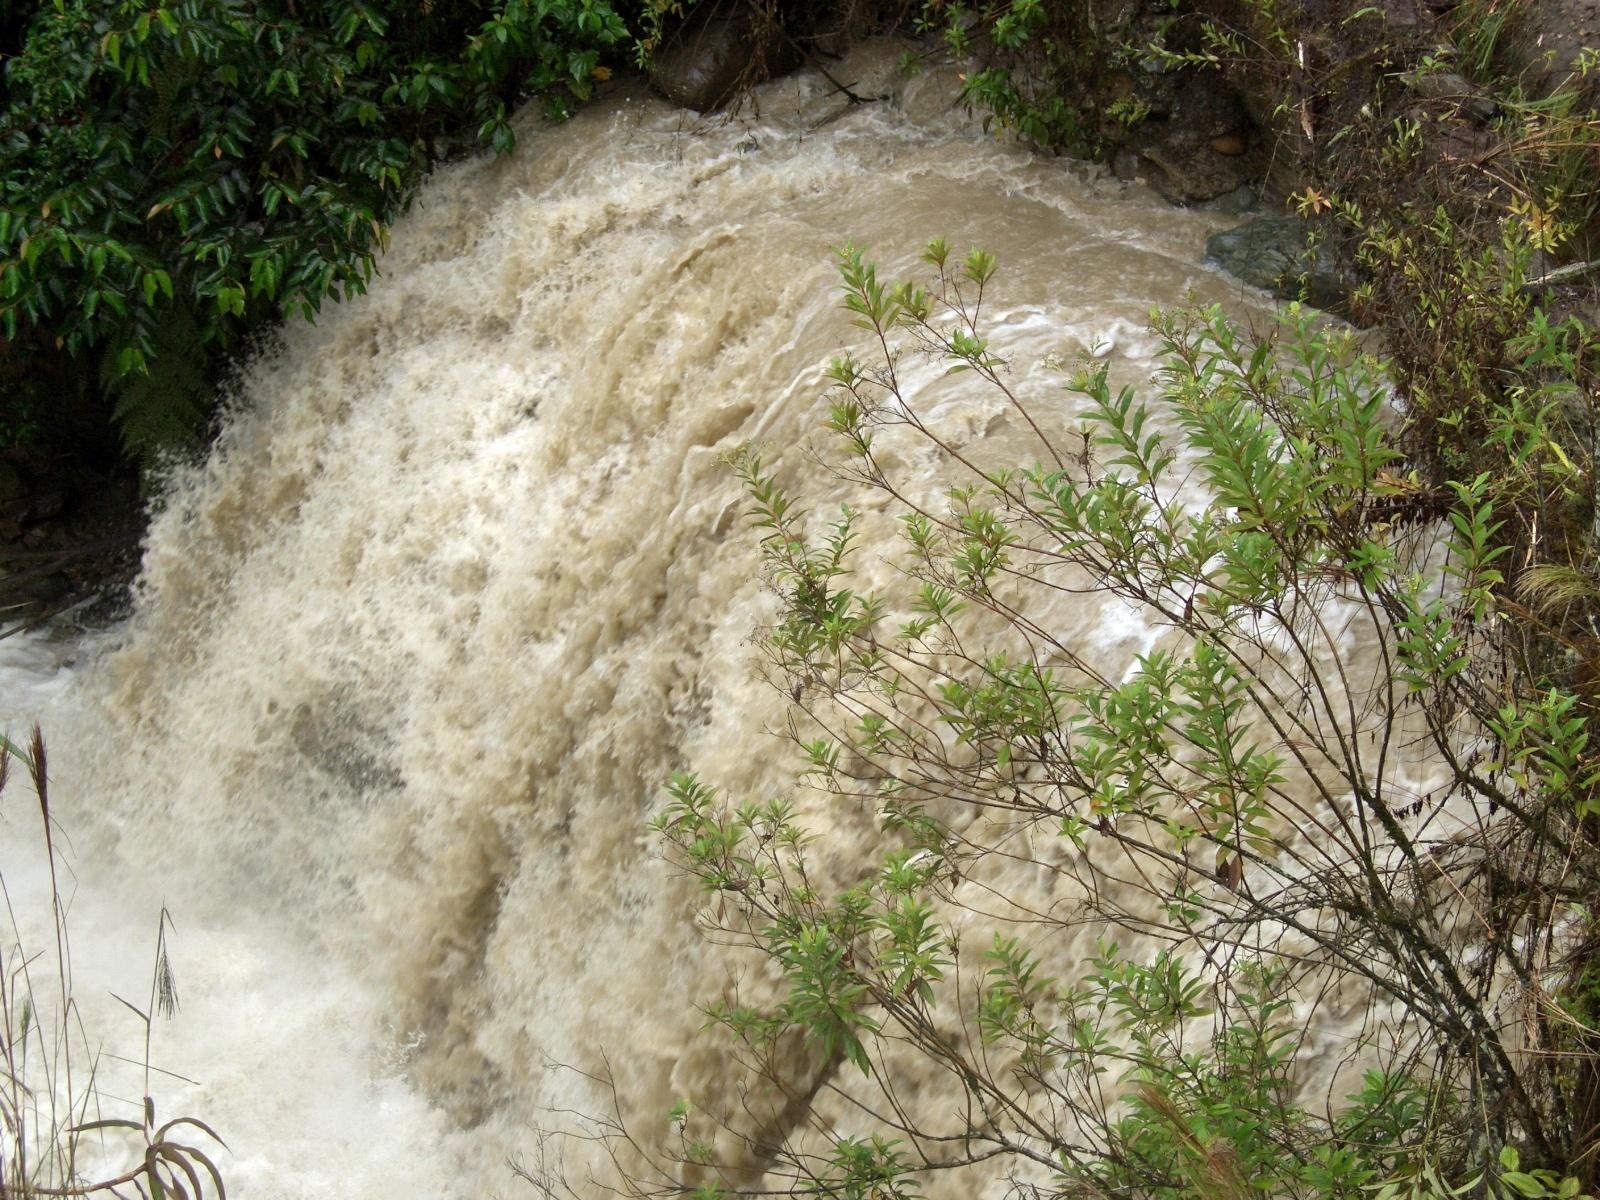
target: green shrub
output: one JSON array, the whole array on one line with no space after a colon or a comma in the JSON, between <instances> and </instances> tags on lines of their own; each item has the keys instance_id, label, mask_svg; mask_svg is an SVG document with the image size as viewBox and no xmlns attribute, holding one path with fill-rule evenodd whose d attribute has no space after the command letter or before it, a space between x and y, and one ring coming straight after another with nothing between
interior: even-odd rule
<instances>
[{"instance_id":1,"label":"green shrub","mask_svg":"<svg viewBox=\"0 0 1600 1200\"><path fill-rule=\"evenodd\" d=\"M780 1047L803 1038L819 1068L833 1063L856 1079L822 1077L855 1115L819 1141L803 1129L744 1149L798 1188L829 1196L915 1196L927 1174L967 1166L1062 1196L1573 1197L1593 1180L1596 1137L1585 1110L1595 1066L1593 1009L1559 1001L1588 985L1586 945L1600 873L1593 833L1600 773L1585 704L1571 690L1507 669L1506 553L1493 497L1504 482L1483 474L1433 490L1395 448L1384 367L1307 313L1291 309L1275 339L1253 344L1214 309L1160 321L1167 354L1156 403L1110 385L1106 364L1089 364L1070 383L1084 404L1081 438L1020 399L978 319L996 264L979 250L958 261L937 242L926 253L934 284L885 284L857 250L840 255L846 307L873 338L874 360L835 359L827 424L843 448L842 471L901 517L903 585L882 594L857 589L852 563L890 548L862 544L855 510L819 527L755 454L739 460L781 615L769 634L778 680L791 694L803 777L836 799L878 812L886 846L875 869L828 884L829 837L785 803L729 803L693 775L678 776L655 826L672 854L717 900L701 917L769 963L781 983L774 1001L729 1003L710 1012L785 1096ZM942 503L924 504L876 444L888 432L950 446L900 369L920 351L991 387L1037 435L1038 462L1006 466L946 450L953 478ZM1056 596L1106 594L1137 610L1161 637L1124 672L1057 631ZM1359 1087L1316 1103L1303 1094L1334 998ZM700 1192L738 1191L739 1177L706 1129L692 1161L715 1179ZM909 1052L956 1094L926 1109L896 1070ZM1094 960L1076 964L1059 949L1082 930L1102 931ZM1028 864L1041 890L995 885L998 862Z\"/></svg>"},{"instance_id":2,"label":"green shrub","mask_svg":"<svg viewBox=\"0 0 1600 1200\"><path fill-rule=\"evenodd\" d=\"M1137 61L1137 49L1126 42L1107 5L1092 3L1061 3L1050 0L996 0L975 4L936 0L924 0L913 24L918 31L938 35L953 55L979 60L963 77L959 98L985 112L985 122L1040 147L1084 157L1097 156L1104 148L1100 125L1102 116L1125 124L1137 111L1130 96L1101 96L1106 83Z\"/></svg>"},{"instance_id":3,"label":"green shrub","mask_svg":"<svg viewBox=\"0 0 1600 1200\"><path fill-rule=\"evenodd\" d=\"M588 96L607 53L628 37L622 17L606 0L480 0L456 4L407 4L386 0L160 0L61 0L38 7L20 53L5 63L5 107L0 116L0 328L13 345L36 329L68 356L99 355L105 379L122 387L116 412L131 449L143 454L193 422L193 375L204 375L208 355L264 321L283 316L313 318L323 304L366 289L389 222L402 211L425 170L462 130L500 152L513 144L508 108L526 95L537 96L558 117ZM186 359L160 380L146 378L157 355L179 347Z\"/></svg>"}]
</instances>

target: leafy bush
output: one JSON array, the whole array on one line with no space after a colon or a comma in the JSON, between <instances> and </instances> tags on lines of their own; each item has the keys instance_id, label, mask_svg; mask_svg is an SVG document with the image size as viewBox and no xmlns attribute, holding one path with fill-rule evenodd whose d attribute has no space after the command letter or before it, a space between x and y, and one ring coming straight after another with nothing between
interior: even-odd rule
<instances>
[{"instance_id":1,"label":"leafy bush","mask_svg":"<svg viewBox=\"0 0 1600 1200\"><path fill-rule=\"evenodd\" d=\"M1127 17L1100 3L1060 3L1049 0L989 0L979 4L924 0L913 26L923 32L937 34L954 55L967 59L982 50L981 61L963 76L960 99L986 112L985 122L1040 147L1086 157L1102 153L1101 119L1125 120L1138 110L1128 107L1134 96L1124 93L1106 97L1100 94L1113 79L1130 77L1125 70L1138 59L1138 49L1124 38L1128 30L1117 25Z\"/></svg>"},{"instance_id":2,"label":"leafy bush","mask_svg":"<svg viewBox=\"0 0 1600 1200\"><path fill-rule=\"evenodd\" d=\"M463 127L500 152L513 145L508 107L530 93L562 116L606 73L600 57L628 36L621 15L607 0L479 0L457 4L403 4L388 0L160 0L62 0L39 7L20 53L5 64L5 109L0 115L0 326L11 343L38 329L68 356L99 355L107 381L122 386L117 418L133 450L144 453L170 438L178 410L197 403L191 377L203 374L208 354L273 316L314 316L323 304L365 290L390 220L403 209L423 173ZM161 380L149 375L157 357L181 358Z\"/></svg>"},{"instance_id":3,"label":"leafy bush","mask_svg":"<svg viewBox=\"0 0 1600 1200\"><path fill-rule=\"evenodd\" d=\"M802 1189L830 1196L915 1196L928 1173L977 1167L1025 1192L1159 1197L1572 1196L1593 1185L1597 1144L1592 1098L1600 1035L1593 1009L1572 1001L1592 977L1600 776L1586 701L1567 687L1516 669L1495 479L1485 474L1431 488L1396 449L1383 366L1296 309L1271 341L1254 345L1214 309L1164 320L1159 403L1111 386L1104 363L1071 378L1084 407L1081 437L1020 400L978 320L996 265L980 250L958 261L937 241L925 255L936 283L886 285L857 250L840 255L846 306L871 336L875 360L835 359L828 425L846 452L841 471L901 517L904 586L885 594L856 590L851 563L865 551L855 510L819 529L754 453L739 460L780 607L769 650L793 702L805 777L837 799L876 812L887 843L876 870L832 882L827 839L784 801L730 804L692 774L676 778L656 826L672 854L716 899L699 918L770 962L781 984L771 1002L731 1002L711 1011L782 1097L796 1095L779 1050L801 1038L849 1118L820 1141L803 1127L728 1155L707 1129L684 1160L710 1177L701 1194L737 1191L749 1154ZM1037 463L999 465L951 448L901 368L916 353L978 376L1036 435ZM1124 671L1060 632L1059 595L1104 594L1137 610L1160 637ZM942 447L956 480L941 505L920 502L878 442L909 437ZM1338 1023L1353 1091L1308 1100L1310 1055L1328 1055L1326 1022ZM928 1108L900 1076L908 1055L957 1094ZM1091 929L1101 940L1087 965L1065 951ZM679 1166L667 1160L650 1186L673 1190Z\"/></svg>"}]
</instances>

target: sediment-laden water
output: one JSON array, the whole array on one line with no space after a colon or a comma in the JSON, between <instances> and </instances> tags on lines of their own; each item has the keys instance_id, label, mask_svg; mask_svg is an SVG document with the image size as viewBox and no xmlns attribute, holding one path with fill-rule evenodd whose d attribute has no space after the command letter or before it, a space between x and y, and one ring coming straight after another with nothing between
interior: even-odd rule
<instances>
[{"instance_id":1,"label":"sediment-laden water","mask_svg":"<svg viewBox=\"0 0 1600 1200\"><path fill-rule=\"evenodd\" d=\"M737 1089L740 1073L699 1011L753 964L708 942L692 922L696 894L661 861L645 825L670 771L692 766L737 796L788 793L797 763L767 731L782 724L785 700L758 676L753 630L772 613L727 452L756 441L819 506L853 494L803 453L819 427L822 363L859 337L839 310L830 247L854 240L896 271L910 271L929 236L988 246L1000 259L992 322L1020 390L1065 422L1072 406L1043 360L1113 345L1130 379L1151 368L1147 311L1187 295L1239 302L1238 288L1198 264L1204 235L1228 219L1171 209L1145 190L1001 145L952 107L953 76L897 77L894 48L866 49L832 73L887 101L852 106L812 74L770 85L738 120L705 124L627 89L558 128L524 125L516 154L443 168L399 226L370 294L287 330L238 380L226 427L206 464L177 476L149 538L136 616L103 644L82 649L72 688L40 699L55 760L57 814L72 837L75 986L102 1043L138 1058L139 1029L108 993L144 995L160 904L173 911L181 1012L157 1030L155 1062L196 1082L158 1075L152 1085L162 1112L202 1114L230 1140L221 1164L241 1200L528 1195L505 1166L566 1110L605 1111L612 1098L589 1077L609 1063L623 1115L655 1137L672 1102ZM1036 454L997 398L947 385L936 395L944 428L1002 461ZM1124 610L1087 598L1057 616L1115 668L1152 636ZM872 851L871 818L812 800L808 819L855 829L863 862ZM9 841L8 881L39 882L21 836ZM917 450L906 466L931 489L942 477L938 458ZM106 1063L107 1110L138 1093ZM568 1176L585 1192L583 1147L568 1146ZM29 817L11 796L8 821L20 831Z\"/></svg>"}]
</instances>

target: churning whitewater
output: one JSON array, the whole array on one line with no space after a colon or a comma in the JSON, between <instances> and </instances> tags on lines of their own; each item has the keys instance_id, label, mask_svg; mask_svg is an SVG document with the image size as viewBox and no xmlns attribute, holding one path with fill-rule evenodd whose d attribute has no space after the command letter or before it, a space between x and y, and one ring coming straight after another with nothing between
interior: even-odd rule
<instances>
[{"instance_id":1,"label":"churning whitewater","mask_svg":"<svg viewBox=\"0 0 1600 1200\"><path fill-rule=\"evenodd\" d=\"M852 105L814 74L766 86L738 119L704 123L627 89L558 128L525 122L516 154L441 169L399 226L369 294L288 329L234 385L223 433L205 464L174 476L150 534L134 617L88 653L72 687L41 698L62 824L72 835L75 985L98 1044L135 1058L140 1031L108 993L142 994L162 903L173 912L180 1013L156 1031L154 1093L162 1113L203 1115L230 1143L219 1164L240 1199L531 1196L506 1163L537 1153L538 1132L616 1106L653 1139L675 1099L738 1095L744 1078L701 1010L756 966L695 928L696 891L663 863L646 827L669 773L691 766L732 794L760 798L794 792L792 751L775 738L785 699L760 677L755 631L772 610L727 454L756 442L819 510L853 494L804 452L819 426L822 364L860 336L839 310L830 246L862 243L894 274L911 272L928 237L983 244L1000 258L993 332L1021 391L1070 418L1072 402L1044 360L1113 346L1130 380L1148 374L1155 342L1142 331L1152 304L1238 298L1237 289L1198 264L1203 237L1228 218L1173 211L1143 189L999 145L952 107L953 76L898 77L893 47L867 48L831 72L880 102ZM925 372L945 427L1006 457L1032 454L999 401L938 380ZM1060 618L1117 669L1152 639L1123 609L1079 598ZM873 817L808 799L807 818L857 828L868 861ZM573 1187L593 1195L583 1143L562 1150ZM105 1108L138 1098L139 1079L107 1075ZM935 488L941 464L920 450L908 465Z\"/></svg>"}]
</instances>

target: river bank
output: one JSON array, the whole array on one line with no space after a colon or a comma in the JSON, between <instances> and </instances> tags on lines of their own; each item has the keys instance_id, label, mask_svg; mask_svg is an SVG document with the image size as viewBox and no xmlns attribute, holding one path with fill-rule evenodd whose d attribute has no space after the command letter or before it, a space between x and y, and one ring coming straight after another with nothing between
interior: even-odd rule
<instances>
[{"instance_id":1,"label":"river bank","mask_svg":"<svg viewBox=\"0 0 1600 1200\"><path fill-rule=\"evenodd\" d=\"M1596 0L1540 4L1428 4L1391 0L1373 7L1277 14L1247 5L1093 5L1071 61L1000 47L981 23L965 39L965 67L945 76L949 97L1015 137L1045 132L1017 115L1045 104L1070 107L1082 137L1067 149L1092 152L1120 178L1146 183L1174 204L1240 214L1238 227L1214 235L1207 254L1252 286L1315 304L1385 332L1404 387L1442 353L1436 339L1417 338L1410 313L1426 301L1400 270L1376 261L1363 247L1373 229L1399 230L1449 210L1462 261L1499 241L1499 220L1517 207L1565 234L1517 265L1517 281L1553 315L1593 317L1600 292L1589 257L1596 242L1592 205L1565 230L1566 210L1589 194L1580 183L1556 200L1533 197L1509 167L1528 152L1528 125L1504 120L1512 106L1567 114L1548 137L1569 137L1595 95L1581 53L1600 24ZM101 417L78 416L37 443L0 456L0 609L12 625L40 619L103 594L107 613L121 611L136 567L151 466L118 461ZM664 40L651 76L655 89L692 109L714 108L704 121L743 121L752 63L764 71L794 70L806 57L825 66L853 36L848 22L822 32L769 4L766 27L703 8ZM948 47L930 38L901 51L906 70L920 71L951 58ZM884 102L873 95L829 74L842 105ZM974 91L974 79L999 72L1010 92ZM1400 151L1376 144L1397 130Z\"/></svg>"}]
</instances>

